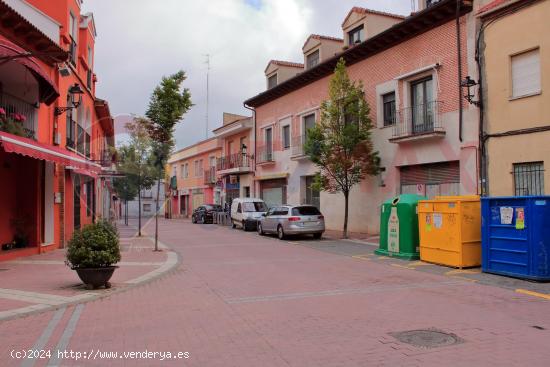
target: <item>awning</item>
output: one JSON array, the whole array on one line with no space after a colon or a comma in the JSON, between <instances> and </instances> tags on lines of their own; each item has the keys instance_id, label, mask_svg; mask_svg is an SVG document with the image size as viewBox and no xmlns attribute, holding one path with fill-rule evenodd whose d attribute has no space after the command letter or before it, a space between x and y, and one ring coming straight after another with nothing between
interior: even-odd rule
<instances>
[{"instance_id":1,"label":"awning","mask_svg":"<svg viewBox=\"0 0 550 367\"><path fill-rule=\"evenodd\" d=\"M8 58L9 62L15 62L20 64L27 68L32 73L39 83L39 101L49 105L55 101L59 96L59 92L57 86L44 69L39 65L34 57L26 56L30 53L18 46L6 40L0 39L0 58Z\"/></svg>"},{"instance_id":2,"label":"awning","mask_svg":"<svg viewBox=\"0 0 550 367\"><path fill-rule=\"evenodd\" d=\"M89 161L75 153L70 152L64 149L57 147L37 142L31 139L17 136L4 132L0 132L0 143L5 151L8 153L15 153L33 158L56 163L66 166L70 166L79 169L93 172L96 174L101 171L101 166L98 165Z\"/></svg>"},{"instance_id":3,"label":"awning","mask_svg":"<svg viewBox=\"0 0 550 367\"><path fill-rule=\"evenodd\" d=\"M77 169L72 167L70 167L73 171L75 173L81 175L86 176L93 179L98 179L98 174L95 172L88 170L81 169Z\"/></svg>"}]
</instances>

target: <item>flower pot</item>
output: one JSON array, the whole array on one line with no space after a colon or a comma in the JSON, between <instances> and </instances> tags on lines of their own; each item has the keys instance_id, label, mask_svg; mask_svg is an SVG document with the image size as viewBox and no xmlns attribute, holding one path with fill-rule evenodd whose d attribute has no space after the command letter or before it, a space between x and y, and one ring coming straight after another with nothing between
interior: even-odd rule
<instances>
[{"instance_id":1,"label":"flower pot","mask_svg":"<svg viewBox=\"0 0 550 367\"><path fill-rule=\"evenodd\" d=\"M90 268L73 268L77 273L79 277L86 286L87 289L95 289L104 285L106 289L112 287L109 281L113 274L117 266L108 266L110 267Z\"/></svg>"}]
</instances>

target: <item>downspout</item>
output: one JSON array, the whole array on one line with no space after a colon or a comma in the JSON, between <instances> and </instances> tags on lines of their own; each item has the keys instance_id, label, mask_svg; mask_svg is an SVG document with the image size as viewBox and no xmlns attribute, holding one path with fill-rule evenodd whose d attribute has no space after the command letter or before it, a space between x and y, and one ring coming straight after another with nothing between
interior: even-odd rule
<instances>
[{"instance_id":1,"label":"downspout","mask_svg":"<svg viewBox=\"0 0 550 367\"><path fill-rule=\"evenodd\" d=\"M256 112L255 108L250 107L246 105L247 104L243 102L243 107L251 111L252 111L253 128L254 140L254 165L253 176L255 176L256 170L256 166L257 158L256 154L257 150L256 127ZM253 189L252 197L256 197L256 183L253 179L253 183L252 187Z\"/></svg>"},{"instance_id":2,"label":"downspout","mask_svg":"<svg viewBox=\"0 0 550 367\"><path fill-rule=\"evenodd\" d=\"M461 84L462 80L462 60L461 53L462 55L461 44L460 16L460 12L462 0L457 0L456 5L456 32L457 44L458 72L458 76L459 116L459 141L463 143L463 111L462 88Z\"/></svg>"}]
</instances>

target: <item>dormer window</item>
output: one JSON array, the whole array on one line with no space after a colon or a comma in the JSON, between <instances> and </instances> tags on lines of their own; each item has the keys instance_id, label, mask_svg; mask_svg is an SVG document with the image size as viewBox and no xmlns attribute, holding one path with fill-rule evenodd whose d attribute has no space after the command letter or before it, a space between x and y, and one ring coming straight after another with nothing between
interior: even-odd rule
<instances>
[{"instance_id":1,"label":"dormer window","mask_svg":"<svg viewBox=\"0 0 550 367\"><path fill-rule=\"evenodd\" d=\"M352 45L360 43L364 41L364 25L361 25L357 27L348 32L348 37L349 45L352 46Z\"/></svg>"},{"instance_id":2,"label":"dormer window","mask_svg":"<svg viewBox=\"0 0 550 367\"><path fill-rule=\"evenodd\" d=\"M268 87L268 89L271 89L277 86L277 74L273 74L275 75L269 76L267 81Z\"/></svg>"},{"instance_id":3,"label":"dormer window","mask_svg":"<svg viewBox=\"0 0 550 367\"><path fill-rule=\"evenodd\" d=\"M320 54L319 50L317 50L312 53L306 56L306 59L307 69L310 69L314 67L319 64L320 60Z\"/></svg>"},{"instance_id":4,"label":"dormer window","mask_svg":"<svg viewBox=\"0 0 550 367\"><path fill-rule=\"evenodd\" d=\"M439 0L426 0L426 7L429 7L441 1Z\"/></svg>"}]
</instances>

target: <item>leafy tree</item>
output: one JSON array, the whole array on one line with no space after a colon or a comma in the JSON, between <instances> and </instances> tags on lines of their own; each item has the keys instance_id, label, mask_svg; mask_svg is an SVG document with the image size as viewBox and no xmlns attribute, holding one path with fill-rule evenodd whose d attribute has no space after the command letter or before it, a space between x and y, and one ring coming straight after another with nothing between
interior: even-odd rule
<instances>
[{"instance_id":1,"label":"leafy tree","mask_svg":"<svg viewBox=\"0 0 550 367\"><path fill-rule=\"evenodd\" d=\"M152 140L149 136L147 128L148 122L145 118L137 117L125 125L130 135L130 140L129 144L120 147L118 167L118 171L124 174L124 178L117 179L118 183L117 187L123 190L119 194L126 203L126 217L125 222L127 225L127 201L138 197L138 235L141 236L141 221L142 217L141 198L140 192L144 189L150 189L154 183L156 174L153 158Z\"/></svg>"},{"instance_id":2,"label":"leafy tree","mask_svg":"<svg viewBox=\"0 0 550 367\"><path fill-rule=\"evenodd\" d=\"M336 66L334 74L329 83L329 99L321 104L320 111L320 121L316 126L308 130L304 150L311 160L320 170L317 175L313 185L317 189L333 193L341 192L344 196L345 202L343 237L348 238L348 228L349 194L353 186L359 183L369 175L375 175L379 173L379 161L378 152L374 151L371 139L371 131L372 125L369 115L370 109L365 99L362 83L351 81L347 73L344 60L342 57Z\"/></svg>"},{"instance_id":3,"label":"leafy tree","mask_svg":"<svg viewBox=\"0 0 550 367\"><path fill-rule=\"evenodd\" d=\"M160 84L156 87L151 96L148 109L145 114L148 119L147 129L153 142L153 148L154 162L157 180L157 196L155 218L155 251L158 251L158 218L160 194L160 182L164 174L166 164L170 153L174 145L174 130L177 123L182 119L184 115L192 106L190 91L186 88L182 88L182 84L186 79L186 75L182 70L168 77L163 77Z\"/></svg>"}]
</instances>

